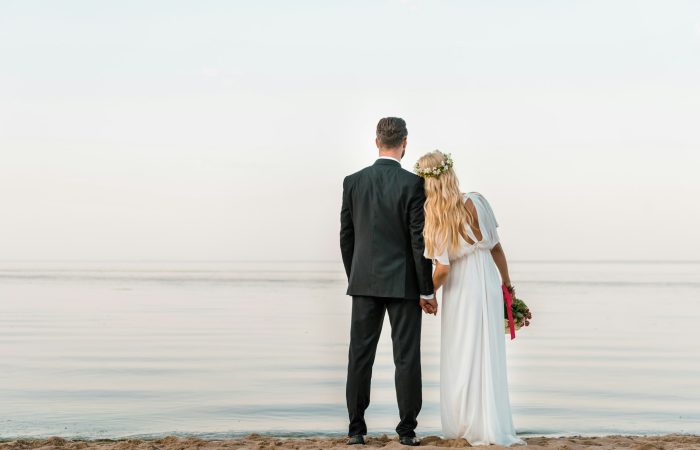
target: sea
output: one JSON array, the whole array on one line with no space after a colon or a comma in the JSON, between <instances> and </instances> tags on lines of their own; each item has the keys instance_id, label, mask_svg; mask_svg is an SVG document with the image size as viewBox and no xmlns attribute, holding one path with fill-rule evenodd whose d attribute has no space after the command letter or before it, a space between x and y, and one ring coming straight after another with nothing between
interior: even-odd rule
<instances>
[{"instance_id":1,"label":"sea","mask_svg":"<svg viewBox=\"0 0 700 450\"><path fill-rule=\"evenodd\" d=\"M157 437L170 434L217 438L234 437L254 433L288 436L344 435L346 431L345 387L351 299L345 295L346 279L339 262L198 262L0 261L0 439L58 436L69 438ZM515 426L521 436L700 433L700 262L512 261L511 275L520 297L532 308L532 325L519 331L515 340L506 340L509 386ZM398 421L389 325L386 321L373 372L371 399L367 420L370 434L391 434ZM423 408L419 416L418 436L440 435L439 376L440 317L422 318Z\"/></svg>"}]
</instances>

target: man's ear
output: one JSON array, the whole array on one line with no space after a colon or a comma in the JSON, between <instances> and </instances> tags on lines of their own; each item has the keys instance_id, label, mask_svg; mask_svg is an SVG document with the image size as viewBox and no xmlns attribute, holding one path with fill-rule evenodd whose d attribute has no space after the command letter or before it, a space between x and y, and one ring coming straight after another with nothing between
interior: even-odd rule
<instances>
[{"instance_id":1,"label":"man's ear","mask_svg":"<svg viewBox=\"0 0 700 450\"><path fill-rule=\"evenodd\" d=\"M379 138L377 138L379 137L375 138L375 143L377 148L380 149L381 149L380 142Z\"/></svg>"}]
</instances>

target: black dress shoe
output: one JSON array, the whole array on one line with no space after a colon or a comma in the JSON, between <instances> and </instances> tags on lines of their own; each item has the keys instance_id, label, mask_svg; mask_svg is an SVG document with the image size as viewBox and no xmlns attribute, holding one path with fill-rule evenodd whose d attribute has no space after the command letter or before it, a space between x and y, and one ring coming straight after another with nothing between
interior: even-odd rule
<instances>
[{"instance_id":1,"label":"black dress shoe","mask_svg":"<svg viewBox=\"0 0 700 450\"><path fill-rule=\"evenodd\" d=\"M419 440L415 437L400 437L400 443L404 445L411 446L419 446L420 444Z\"/></svg>"},{"instance_id":2,"label":"black dress shoe","mask_svg":"<svg viewBox=\"0 0 700 450\"><path fill-rule=\"evenodd\" d=\"M364 445L365 443L363 436L364 435L353 435L355 436L351 436L347 442L347 445Z\"/></svg>"}]
</instances>

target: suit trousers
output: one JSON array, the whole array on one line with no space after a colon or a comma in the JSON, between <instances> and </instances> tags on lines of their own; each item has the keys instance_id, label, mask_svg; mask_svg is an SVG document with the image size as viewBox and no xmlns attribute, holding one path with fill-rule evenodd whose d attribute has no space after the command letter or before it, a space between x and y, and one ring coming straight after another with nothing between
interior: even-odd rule
<instances>
[{"instance_id":1,"label":"suit trousers","mask_svg":"<svg viewBox=\"0 0 700 450\"><path fill-rule=\"evenodd\" d=\"M364 417L365 410L369 407L372 369L386 310L390 319L395 371L395 387L399 410L400 421L395 431L402 437L414 437L417 424L417 417L422 407L422 391L420 349L422 313L418 299L407 299L353 296L352 302L351 336L349 349L346 397L349 419L349 436L367 434L367 428Z\"/></svg>"}]
</instances>

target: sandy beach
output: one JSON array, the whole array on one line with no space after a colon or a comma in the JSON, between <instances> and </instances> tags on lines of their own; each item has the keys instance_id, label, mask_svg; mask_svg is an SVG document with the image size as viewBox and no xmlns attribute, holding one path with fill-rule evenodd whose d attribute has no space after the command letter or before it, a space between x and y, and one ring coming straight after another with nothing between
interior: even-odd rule
<instances>
[{"instance_id":1,"label":"sandy beach","mask_svg":"<svg viewBox=\"0 0 700 450\"><path fill-rule=\"evenodd\" d=\"M252 434L242 438L219 440L207 440L195 438L182 438L171 436L154 440L129 439L109 440L67 440L59 437L37 440L19 440L0 442L0 450L31 449L59 449L134 450L234 449L271 450L275 449L312 450L347 449L344 438L281 438ZM601 449L629 449L642 450L665 449L700 449L700 436L671 434L660 436L625 436L585 437L579 436L554 438L540 437L525 438L529 449L565 449L570 450L594 448ZM428 436L421 439L421 449L465 448L470 446L465 440L444 440L436 436ZM355 448L358 450L382 449L392 450L406 449L397 440L384 436L367 438L367 445ZM504 447L491 446L492 450Z\"/></svg>"}]
</instances>

